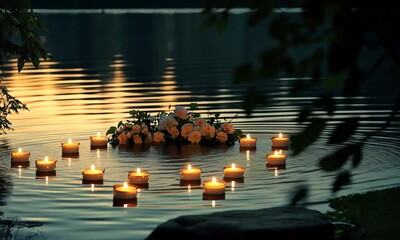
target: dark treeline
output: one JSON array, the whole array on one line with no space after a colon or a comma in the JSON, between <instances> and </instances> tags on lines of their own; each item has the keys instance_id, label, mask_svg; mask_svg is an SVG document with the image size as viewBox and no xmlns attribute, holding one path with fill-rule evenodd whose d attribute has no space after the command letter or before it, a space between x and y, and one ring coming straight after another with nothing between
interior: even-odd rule
<instances>
[{"instance_id":1,"label":"dark treeline","mask_svg":"<svg viewBox=\"0 0 400 240\"><path fill-rule=\"evenodd\" d=\"M83 0L85 1L79 0L61 0L57 1L51 0L31 0L33 8L42 9L87 9L110 8L203 8L205 5L205 0L139 0ZM237 0L235 6L236 7L249 7L248 0ZM284 7L288 6L293 7L294 3L286 0L284 0L279 2L280 7ZM300 3L303 1L296 1L295 5Z\"/></svg>"}]
</instances>

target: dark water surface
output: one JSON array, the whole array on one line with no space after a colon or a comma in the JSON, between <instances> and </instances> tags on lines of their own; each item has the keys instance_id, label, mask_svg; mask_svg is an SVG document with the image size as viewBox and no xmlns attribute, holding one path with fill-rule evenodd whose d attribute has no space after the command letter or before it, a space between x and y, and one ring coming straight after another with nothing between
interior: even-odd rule
<instances>
[{"instance_id":1,"label":"dark water surface","mask_svg":"<svg viewBox=\"0 0 400 240\"><path fill-rule=\"evenodd\" d=\"M293 189L302 183L311 187L306 206L323 211L329 210L326 203L335 173L321 172L318 167L318 159L333 150L326 142L327 138L323 136L303 154L288 157L286 169L275 170L266 167L265 156L271 149L270 138L279 132L294 134L305 127L296 123L296 115L301 106L316 99L317 93L309 92L305 97L289 98L285 96L293 79L284 78L258 84L257 88L263 90L270 97L271 107L258 109L250 118L246 118L241 108L242 93L247 86L233 85L231 80L234 66L251 59L268 44L263 25L253 29L246 28L246 13L232 15L227 32L220 35L212 31L198 32L201 16L190 11L177 13L171 11L154 13L144 11L140 13L41 13L41 17L51 32L43 37L46 48L53 54L53 59L42 63L39 70L28 66L18 75L14 61L7 66L12 71L3 81L12 94L28 105L29 109L11 117L15 131L1 136L0 178L9 185L8 192L0 201L4 216L42 223L40 230L47 239L143 239L159 224L171 218L188 214L198 214L237 209L253 209L286 205ZM128 111L134 109L152 112L167 110L169 105L188 105L192 102L198 102L202 116L219 112L227 118L237 113L239 117L233 121L236 127L259 138L256 151L240 151L239 146L210 148L196 145L186 145L179 149L173 146L151 145L143 148L120 147L97 150L90 150L89 136L99 132L105 133L108 127L128 118ZM362 164L354 170L353 183L337 194L341 195L390 187L400 183L400 141L399 120L365 145ZM390 113L390 105L394 100L396 89L391 81L381 84L385 79L367 82L360 97L350 106L341 105L327 130L336 122L348 116L362 117L362 124L356 135L358 137L377 128ZM222 167L233 162L246 168L244 183L227 183L226 200L203 200L201 186L193 186L190 190L179 183L179 169L189 162L203 169L203 180L213 176L222 177ZM126 181L128 172L138 167L148 170L151 174L149 188L140 190L136 207L113 207L112 185ZM46 156L58 159L56 176L37 180L34 160ZM81 170L93 164L106 169L103 185L82 185ZM31 163L29 168L10 168L10 153L19 147L31 152ZM60 145L69 137L80 142L79 158L62 158Z\"/></svg>"}]
</instances>

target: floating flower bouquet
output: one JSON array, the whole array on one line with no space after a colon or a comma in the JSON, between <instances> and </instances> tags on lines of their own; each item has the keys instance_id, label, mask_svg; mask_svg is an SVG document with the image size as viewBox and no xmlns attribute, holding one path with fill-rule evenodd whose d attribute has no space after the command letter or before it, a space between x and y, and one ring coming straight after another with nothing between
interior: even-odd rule
<instances>
[{"instance_id":1,"label":"floating flower bouquet","mask_svg":"<svg viewBox=\"0 0 400 240\"><path fill-rule=\"evenodd\" d=\"M220 113L215 114L211 117L206 118L202 118L199 113L193 112L198 109L197 104L193 103L189 106L189 110L181 106L176 106L175 110L169 113L161 112L153 116L147 113L136 110L130 111L129 113L132 120L127 120L126 122L120 121L117 126L111 126L107 132L108 140L112 145L125 144L142 144L156 142L160 142L181 144L192 143L212 145L222 143L233 145L242 135L242 131L234 127L230 120L220 119Z\"/></svg>"}]
</instances>

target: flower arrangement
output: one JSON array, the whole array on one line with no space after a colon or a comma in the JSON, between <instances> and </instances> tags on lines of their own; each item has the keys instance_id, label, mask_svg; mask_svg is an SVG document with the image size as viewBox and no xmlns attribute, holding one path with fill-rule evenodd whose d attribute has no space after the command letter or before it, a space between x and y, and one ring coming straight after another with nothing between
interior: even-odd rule
<instances>
[{"instance_id":1,"label":"flower arrangement","mask_svg":"<svg viewBox=\"0 0 400 240\"><path fill-rule=\"evenodd\" d=\"M112 145L125 144L143 144L147 143L160 142L182 144L191 143L212 145L222 143L232 145L243 136L241 129L236 129L231 122L233 118L228 121L227 119L221 119L219 113L214 114L212 117L204 118L198 113L194 111L198 109L197 103L190 103L189 110L182 106L176 106L174 110L168 113L163 111L153 115L143 112L137 110L133 110L129 112L131 120L126 120L126 122L120 121L117 126L111 126L106 133L108 140Z\"/></svg>"}]
</instances>

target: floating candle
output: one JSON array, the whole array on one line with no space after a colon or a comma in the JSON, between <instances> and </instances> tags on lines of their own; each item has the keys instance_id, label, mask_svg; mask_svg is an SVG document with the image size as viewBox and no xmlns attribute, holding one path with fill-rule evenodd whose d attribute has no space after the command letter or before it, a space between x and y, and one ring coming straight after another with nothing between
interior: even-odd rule
<instances>
[{"instance_id":1,"label":"floating candle","mask_svg":"<svg viewBox=\"0 0 400 240\"><path fill-rule=\"evenodd\" d=\"M236 167L235 163L232 163L231 166L228 166L224 167L224 178L233 179L243 178L244 176L245 169L243 167L237 166Z\"/></svg>"},{"instance_id":2,"label":"floating candle","mask_svg":"<svg viewBox=\"0 0 400 240\"><path fill-rule=\"evenodd\" d=\"M30 153L26 151L22 151L22 149L20 148L18 148L18 151L13 151L11 154L11 162L14 163L25 162L29 162L30 160Z\"/></svg>"},{"instance_id":3,"label":"floating candle","mask_svg":"<svg viewBox=\"0 0 400 240\"><path fill-rule=\"evenodd\" d=\"M203 187L203 194L210 195L225 194L225 187L226 185L224 181L220 181L213 177L211 181L204 182Z\"/></svg>"},{"instance_id":4,"label":"floating candle","mask_svg":"<svg viewBox=\"0 0 400 240\"><path fill-rule=\"evenodd\" d=\"M271 138L272 142L272 147L282 147L287 148L289 144L289 137L286 137L281 134L283 133L279 133L279 136L277 137L273 137Z\"/></svg>"},{"instance_id":5,"label":"floating candle","mask_svg":"<svg viewBox=\"0 0 400 240\"><path fill-rule=\"evenodd\" d=\"M35 161L37 170L37 172L48 172L55 171L56 164L57 160L51 160L46 156L44 160L37 160Z\"/></svg>"},{"instance_id":6,"label":"floating candle","mask_svg":"<svg viewBox=\"0 0 400 240\"><path fill-rule=\"evenodd\" d=\"M71 138L69 138L67 143L61 143L62 149L62 153L73 154L79 153L79 147L80 143L76 142L72 142Z\"/></svg>"},{"instance_id":7,"label":"floating candle","mask_svg":"<svg viewBox=\"0 0 400 240\"><path fill-rule=\"evenodd\" d=\"M103 135L101 136L99 132L98 132L96 136L90 136L91 146L92 147L106 147L107 145L107 136Z\"/></svg>"},{"instance_id":8,"label":"floating candle","mask_svg":"<svg viewBox=\"0 0 400 240\"><path fill-rule=\"evenodd\" d=\"M267 165L271 166L280 165L285 165L286 163L286 155L281 152L283 151L277 151L277 150L273 153L275 154L270 154L266 156L266 161Z\"/></svg>"},{"instance_id":9,"label":"floating candle","mask_svg":"<svg viewBox=\"0 0 400 240\"><path fill-rule=\"evenodd\" d=\"M81 180L86 181L103 181L103 178L105 170L103 169L95 169L95 166L93 165L92 164L90 169L86 169L82 170L83 179Z\"/></svg>"},{"instance_id":10,"label":"floating candle","mask_svg":"<svg viewBox=\"0 0 400 240\"><path fill-rule=\"evenodd\" d=\"M126 183L128 182L124 182L124 184L118 184L114 185L114 189L113 194L114 198L119 199L133 199L137 198L137 189L135 186L131 186Z\"/></svg>"},{"instance_id":11,"label":"floating candle","mask_svg":"<svg viewBox=\"0 0 400 240\"><path fill-rule=\"evenodd\" d=\"M247 136L245 138L241 138L240 141L240 147L245 148L256 148L256 144L257 140L258 139L250 137L250 136L248 133Z\"/></svg>"},{"instance_id":12,"label":"floating candle","mask_svg":"<svg viewBox=\"0 0 400 240\"><path fill-rule=\"evenodd\" d=\"M192 167L189 163L186 169L180 169L181 179L181 180L186 181L195 181L200 180L202 171L200 168L192 168Z\"/></svg>"},{"instance_id":13,"label":"floating candle","mask_svg":"<svg viewBox=\"0 0 400 240\"><path fill-rule=\"evenodd\" d=\"M149 175L150 175L148 171L143 171L139 168L138 167L136 171L130 171L128 174L128 179L131 184L141 185L148 184L149 179Z\"/></svg>"}]
</instances>

